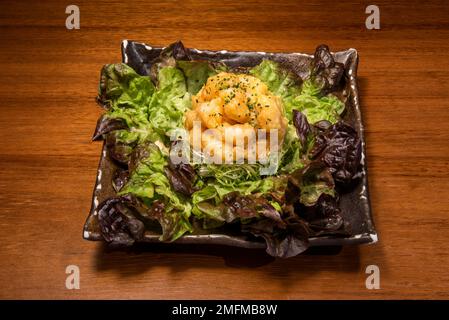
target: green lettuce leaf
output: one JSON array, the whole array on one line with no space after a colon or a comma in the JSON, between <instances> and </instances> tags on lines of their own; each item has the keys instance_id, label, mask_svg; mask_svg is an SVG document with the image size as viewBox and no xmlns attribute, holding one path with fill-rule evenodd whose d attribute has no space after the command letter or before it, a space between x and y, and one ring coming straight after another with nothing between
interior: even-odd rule
<instances>
[{"instance_id":1,"label":"green lettuce leaf","mask_svg":"<svg viewBox=\"0 0 449 320\"><path fill-rule=\"evenodd\" d=\"M306 116L309 123L313 124L322 120L326 120L333 124L337 122L340 118L340 115L345 111L345 104L336 97L330 94L323 96L320 95L321 89L313 84L311 80L306 80L303 85L303 88L301 94L295 97L291 102L292 108L301 111Z\"/></svg>"},{"instance_id":2,"label":"green lettuce leaf","mask_svg":"<svg viewBox=\"0 0 449 320\"><path fill-rule=\"evenodd\" d=\"M102 69L100 77L99 93L97 98L104 106L109 107L111 103L120 99L122 95L126 94L129 96L121 98L124 100L135 99L141 101L150 96L154 90L154 86L150 80L150 78L138 75L132 68L123 63L119 63L117 64L106 64Z\"/></svg>"},{"instance_id":3,"label":"green lettuce leaf","mask_svg":"<svg viewBox=\"0 0 449 320\"><path fill-rule=\"evenodd\" d=\"M264 193L272 189L274 185L274 177L268 177L262 178L260 175L260 169L261 165L257 164L243 164L221 165L209 164L207 165L202 165L197 168L197 172L202 179L208 181L205 183L207 190L214 190L214 201L218 204L227 193L234 192L238 192L243 195L248 195L255 192Z\"/></svg>"},{"instance_id":4,"label":"green lettuce leaf","mask_svg":"<svg viewBox=\"0 0 449 320\"><path fill-rule=\"evenodd\" d=\"M149 207L156 200L161 201L164 205L164 213L163 218L159 219L164 232L160 239L174 241L184 233L192 230L188 220L191 213L192 206L189 201L172 190L170 183L163 169L168 165L167 159L157 146L151 143L147 143L139 146L135 149L130 162L130 176L128 181L119 192L119 195L130 194L142 199Z\"/></svg>"},{"instance_id":5,"label":"green lettuce leaf","mask_svg":"<svg viewBox=\"0 0 449 320\"><path fill-rule=\"evenodd\" d=\"M130 67L123 63L119 63L117 64L108 64L103 67L101 73L100 78L99 93L97 99L104 105L108 107L118 102L123 105L131 104L135 107L138 105L148 103L155 88L149 77L139 75Z\"/></svg>"},{"instance_id":6,"label":"green lettuce leaf","mask_svg":"<svg viewBox=\"0 0 449 320\"><path fill-rule=\"evenodd\" d=\"M151 127L158 133L162 140L168 143L168 137L174 129L183 127L183 118L185 113L191 106L191 97L187 90L185 79L181 69L169 66L160 69L158 79L159 79L157 91L153 95L148 108L149 112L148 116Z\"/></svg>"},{"instance_id":7,"label":"green lettuce leaf","mask_svg":"<svg viewBox=\"0 0 449 320\"><path fill-rule=\"evenodd\" d=\"M311 206L315 205L322 194L327 194L333 197L336 195L335 190L335 184L331 172L321 162L313 162L302 169L296 171L291 174L289 180L289 188L291 189L287 191L295 197L298 197L300 202L306 206Z\"/></svg>"},{"instance_id":8,"label":"green lettuce leaf","mask_svg":"<svg viewBox=\"0 0 449 320\"><path fill-rule=\"evenodd\" d=\"M269 60L263 60L260 64L251 69L249 73L263 81L272 93L282 98L287 118L291 121L292 119L292 100L302 92L300 87L302 80L291 72L283 68L276 62Z\"/></svg>"},{"instance_id":9,"label":"green lettuce leaf","mask_svg":"<svg viewBox=\"0 0 449 320\"><path fill-rule=\"evenodd\" d=\"M285 177L277 177L273 176L265 177L261 177L259 173L259 165L242 164L240 165L205 165L197 169L201 179L203 179L205 187L197 191L192 194L192 202L193 206L192 213L198 218L203 218L221 221L225 221L228 214L221 206L225 197L232 193L236 193L242 196L256 195L263 195L285 188L287 181Z\"/></svg>"},{"instance_id":10,"label":"green lettuce leaf","mask_svg":"<svg viewBox=\"0 0 449 320\"><path fill-rule=\"evenodd\" d=\"M177 67L182 70L186 79L187 89L189 93L193 95L198 93L201 88L206 82L209 77L217 74L217 72L226 70L225 65L221 64L214 66L210 62L206 61L189 61L181 60L177 62Z\"/></svg>"},{"instance_id":11,"label":"green lettuce leaf","mask_svg":"<svg viewBox=\"0 0 449 320\"><path fill-rule=\"evenodd\" d=\"M297 136L295 127L291 124L288 124L286 132L284 137L284 141L280 151L280 160L278 168L278 172L289 173L301 168L304 166L303 151L303 146L301 146L301 143Z\"/></svg>"},{"instance_id":12,"label":"green lettuce leaf","mask_svg":"<svg viewBox=\"0 0 449 320\"><path fill-rule=\"evenodd\" d=\"M153 84L148 76L140 76L131 68L125 64L121 63L119 64L113 64L105 65L102 70L98 99L102 104L108 107L107 117L110 119L120 119L124 121L128 127L144 127L148 125L147 109L155 89Z\"/></svg>"},{"instance_id":13,"label":"green lettuce leaf","mask_svg":"<svg viewBox=\"0 0 449 320\"><path fill-rule=\"evenodd\" d=\"M186 81L181 70L171 66L162 67L159 71L157 89L153 84L148 76L141 76L128 66L124 64L106 65L102 71L99 99L110 107L106 114L108 119L121 119L129 128L133 135L141 135L136 139L140 143L146 141L156 142L160 141L168 145L170 132L174 129L182 127L184 113L190 108L191 98L187 90Z\"/></svg>"},{"instance_id":14,"label":"green lettuce leaf","mask_svg":"<svg viewBox=\"0 0 449 320\"><path fill-rule=\"evenodd\" d=\"M292 110L297 109L306 115L309 123L313 124L321 120L326 120L333 123L338 121L345 108L344 103L334 96L330 94L323 96L321 87L310 79L306 80L300 88L301 81L291 72L284 69L276 62L269 60L263 60L260 64L250 70L250 74L258 78L264 82L272 93L282 98L286 116L290 123L292 120Z\"/></svg>"}]
</instances>

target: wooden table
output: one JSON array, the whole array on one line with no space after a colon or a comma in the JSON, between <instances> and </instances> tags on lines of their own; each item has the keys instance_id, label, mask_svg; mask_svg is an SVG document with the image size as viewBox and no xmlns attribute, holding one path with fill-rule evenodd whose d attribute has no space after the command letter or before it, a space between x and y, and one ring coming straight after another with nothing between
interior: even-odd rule
<instances>
[{"instance_id":1,"label":"wooden table","mask_svg":"<svg viewBox=\"0 0 449 320\"><path fill-rule=\"evenodd\" d=\"M242 3L235 1L183 1L179 3L156 1L135 1L124 4L119 1L90 2L77 0L81 15L81 29L67 31L65 8L73 1L1 1L0 10L0 298L137 298L154 299L175 298L302 299L357 298L368 299L391 298L449 298L449 58L449 7L445 1L424 2L413 0L392 4L388 1L374 1L380 8L381 30L365 29L365 6L356 1L341 2L299 1L254 1ZM100 244L82 240L82 227L89 210L101 144L89 141L97 119L102 111L94 102L102 64L121 61L120 44L122 39L133 39L163 46L181 38L187 46L208 49L312 52L318 44L327 43L334 51L354 47L360 52L359 85L366 132L371 201L380 241L377 245L345 248L337 255L306 255L286 260L274 260L259 252L232 248L164 246L117 251L111 251ZM67 265L78 265L81 273L81 290L67 290L65 286ZM367 265L378 265L381 273L381 290L367 290L365 286Z\"/></svg>"}]
</instances>

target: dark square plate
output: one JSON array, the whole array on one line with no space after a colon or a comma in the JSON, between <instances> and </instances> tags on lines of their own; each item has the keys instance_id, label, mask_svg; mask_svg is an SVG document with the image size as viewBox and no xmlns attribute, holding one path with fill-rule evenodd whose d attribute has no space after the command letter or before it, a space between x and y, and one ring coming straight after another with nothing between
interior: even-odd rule
<instances>
[{"instance_id":1,"label":"dark square plate","mask_svg":"<svg viewBox=\"0 0 449 320\"><path fill-rule=\"evenodd\" d=\"M365 146L362 121L357 88L357 76L358 54L354 48L343 51L333 53L336 61L343 63L345 67L345 87L337 94L346 101L346 111L344 119L354 125L362 140L362 154L363 176L360 182L352 191L341 196L340 205L345 221L350 227L350 235L346 237L336 236L330 236L310 238L310 246L321 246L372 243L377 242L377 236L370 210L365 154ZM303 78L307 75L307 70L309 63L313 56L301 53L234 52L224 50L220 51L213 51L193 49L188 49L193 59L220 61L231 67L249 67L257 65L263 59L272 59L294 71ZM91 210L84 227L83 237L88 240L103 240L99 228L97 214L97 206L104 200L115 194L111 181L116 168L115 164L108 158L106 148L103 146L96 182L93 194ZM185 235L176 241L176 243L215 244L227 245L251 248L265 248L264 240L258 240L253 237L223 229L215 229L206 234L193 234ZM124 40L122 44L122 61L142 75L147 75L152 61L157 57L163 48L150 46L146 44ZM143 242L159 242L159 236L158 231L146 230Z\"/></svg>"}]
</instances>

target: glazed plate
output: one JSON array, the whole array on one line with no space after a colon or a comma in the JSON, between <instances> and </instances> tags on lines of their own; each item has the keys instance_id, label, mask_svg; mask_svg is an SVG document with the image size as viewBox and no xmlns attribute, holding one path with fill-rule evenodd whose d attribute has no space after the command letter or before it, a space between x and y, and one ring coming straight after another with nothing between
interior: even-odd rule
<instances>
[{"instance_id":1,"label":"glazed plate","mask_svg":"<svg viewBox=\"0 0 449 320\"><path fill-rule=\"evenodd\" d=\"M343 89L337 93L346 103L345 120L353 124L362 140L362 155L363 175L358 185L349 192L342 195L340 201L340 206L344 220L348 227L349 234L345 236L328 236L309 238L310 246L326 246L371 243L377 242L377 235L371 213L369 200L364 133L357 89L357 76L358 54L354 48L333 53L335 60L344 64L345 68L345 84ZM231 67L251 67L260 63L262 59L269 59L277 61L296 73L303 78L307 75L307 68L314 55L295 53L237 52L223 50L215 51L187 49L194 60L203 60L220 61ZM83 237L88 240L99 241L103 240L98 223L97 208L101 202L115 194L111 181L116 168L116 164L108 158L106 147L103 145L92 201L91 209L83 230ZM207 234L202 231L198 231L180 238L175 243L228 245L248 248L265 248L265 242L260 239L224 228L208 230ZM125 40L122 44L122 60L141 75L148 75L152 61L161 54L162 47L153 47L147 44ZM146 230L143 242L159 243L159 230Z\"/></svg>"}]
</instances>

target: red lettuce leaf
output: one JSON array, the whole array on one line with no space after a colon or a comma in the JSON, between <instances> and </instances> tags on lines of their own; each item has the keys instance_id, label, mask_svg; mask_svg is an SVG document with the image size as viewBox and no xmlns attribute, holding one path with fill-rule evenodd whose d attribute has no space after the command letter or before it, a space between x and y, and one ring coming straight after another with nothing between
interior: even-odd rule
<instances>
[{"instance_id":1,"label":"red lettuce leaf","mask_svg":"<svg viewBox=\"0 0 449 320\"><path fill-rule=\"evenodd\" d=\"M133 139L122 139L121 134L124 130L116 130L109 132L106 136L106 145L108 152L108 156L122 165L127 165L130 160L131 155L136 147L138 141Z\"/></svg>"},{"instance_id":2,"label":"red lettuce leaf","mask_svg":"<svg viewBox=\"0 0 449 320\"><path fill-rule=\"evenodd\" d=\"M314 58L311 64L311 77L315 84L320 88L323 95L335 91L338 87L341 81L342 77L344 73L344 65L341 63L335 61L327 45L324 44L317 47L314 54Z\"/></svg>"},{"instance_id":3,"label":"red lettuce leaf","mask_svg":"<svg viewBox=\"0 0 449 320\"><path fill-rule=\"evenodd\" d=\"M295 256L307 250L309 246L309 240L310 231L305 221L293 216L280 223L280 222L269 219L265 219L254 222L254 223L242 225L242 231L251 233L255 236L264 238L266 242L267 247L266 249L267 253L274 257L287 258Z\"/></svg>"},{"instance_id":4,"label":"red lettuce leaf","mask_svg":"<svg viewBox=\"0 0 449 320\"><path fill-rule=\"evenodd\" d=\"M332 174L335 181L343 186L351 184L356 179L360 177L361 171L361 140L358 135L356 130L351 126L343 121L339 121L316 136L314 145L312 148L310 155L313 160L321 162L327 166Z\"/></svg>"},{"instance_id":5,"label":"red lettuce leaf","mask_svg":"<svg viewBox=\"0 0 449 320\"><path fill-rule=\"evenodd\" d=\"M124 123L126 122L121 119L110 118L107 114L103 114L98 120L94 134L92 138L93 141L100 140L98 139L103 138L103 135L115 130L125 129L129 127Z\"/></svg>"},{"instance_id":6,"label":"red lettuce leaf","mask_svg":"<svg viewBox=\"0 0 449 320\"><path fill-rule=\"evenodd\" d=\"M102 236L106 241L115 245L132 245L134 242L142 239L144 234L145 227L143 222L135 217L138 215L129 198L123 197L114 197L106 200L99 205L98 210L98 219Z\"/></svg>"},{"instance_id":7,"label":"red lettuce leaf","mask_svg":"<svg viewBox=\"0 0 449 320\"><path fill-rule=\"evenodd\" d=\"M300 210L301 216L303 218L307 221L310 228L315 232L324 232L331 233L336 231L343 227L343 223L344 223L338 203L338 199L330 195L322 193L317 202L314 206L310 207L303 206Z\"/></svg>"},{"instance_id":8,"label":"red lettuce leaf","mask_svg":"<svg viewBox=\"0 0 449 320\"><path fill-rule=\"evenodd\" d=\"M196 173L194 169L186 159L179 159L178 163L174 163L172 157L169 158L168 166L165 167L165 171L172 187L175 191L187 196L191 196L197 190L194 185L196 178ZM171 153L173 149L178 147L183 143L180 141L176 141L172 143Z\"/></svg>"},{"instance_id":9,"label":"red lettuce leaf","mask_svg":"<svg viewBox=\"0 0 449 320\"><path fill-rule=\"evenodd\" d=\"M154 59L151 64L150 73L149 71L150 76L154 83L158 83L158 75L161 68L168 66L175 67L177 60L191 60L190 56L187 49L186 49L181 41L178 41L171 44L167 47L162 50L158 58Z\"/></svg>"},{"instance_id":10,"label":"red lettuce leaf","mask_svg":"<svg viewBox=\"0 0 449 320\"><path fill-rule=\"evenodd\" d=\"M120 168L117 168L113 175L112 182L113 187L116 192L119 192L128 181L129 179L129 171L127 170L125 170L119 167Z\"/></svg>"},{"instance_id":11,"label":"red lettuce leaf","mask_svg":"<svg viewBox=\"0 0 449 320\"><path fill-rule=\"evenodd\" d=\"M307 120L307 118L304 114L297 110L293 110L293 123L296 129L297 134L301 143L301 146L305 146L308 139L309 135L312 132L311 127Z\"/></svg>"}]
</instances>

